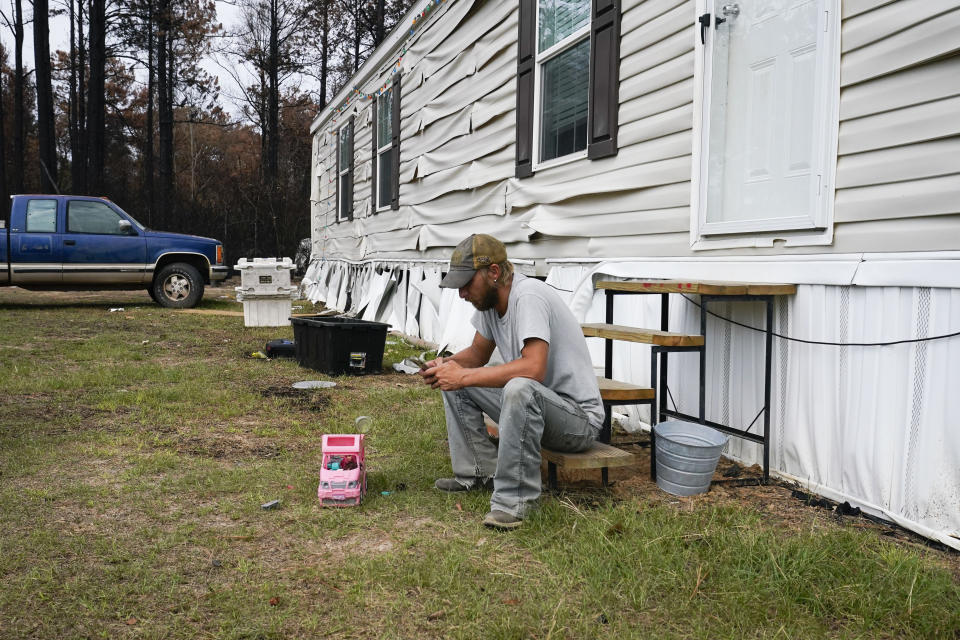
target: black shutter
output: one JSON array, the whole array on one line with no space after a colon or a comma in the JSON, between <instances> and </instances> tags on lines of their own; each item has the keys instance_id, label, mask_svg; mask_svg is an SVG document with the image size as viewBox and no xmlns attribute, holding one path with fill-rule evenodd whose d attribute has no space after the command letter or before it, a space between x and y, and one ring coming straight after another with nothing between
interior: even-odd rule
<instances>
[{"instance_id":1,"label":"black shutter","mask_svg":"<svg viewBox=\"0 0 960 640\"><path fill-rule=\"evenodd\" d=\"M377 180L378 160L377 155L378 145L378 141L377 137L378 133L377 120L378 98L376 95L371 98L371 118L372 124L371 128L372 146L372 157L371 182L372 186L371 191L371 202L372 206L371 213L376 215L378 204L377 197L378 193L377 186Z\"/></svg>"},{"instance_id":2,"label":"black shutter","mask_svg":"<svg viewBox=\"0 0 960 640\"><path fill-rule=\"evenodd\" d=\"M516 133L516 178L522 178L533 175L533 141L535 56L536 42L536 14L537 0L519 0L519 22L518 45Z\"/></svg>"},{"instance_id":3,"label":"black shutter","mask_svg":"<svg viewBox=\"0 0 960 640\"><path fill-rule=\"evenodd\" d=\"M397 72L393 77L392 84L392 128L392 142L391 140L392 159L391 210L399 210L399 184L400 162L401 93L401 73Z\"/></svg>"},{"instance_id":4,"label":"black shutter","mask_svg":"<svg viewBox=\"0 0 960 640\"><path fill-rule=\"evenodd\" d=\"M589 113L588 157L592 159L615 155L617 151L619 92L620 32L620 0L592 0Z\"/></svg>"},{"instance_id":5,"label":"black shutter","mask_svg":"<svg viewBox=\"0 0 960 640\"><path fill-rule=\"evenodd\" d=\"M355 116L351 115L348 121L348 125L350 133L348 175L346 192L347 194L347 219L353 220L354 206L353 190L354 182L355 154Z\"/></svg>"}]
</instances>

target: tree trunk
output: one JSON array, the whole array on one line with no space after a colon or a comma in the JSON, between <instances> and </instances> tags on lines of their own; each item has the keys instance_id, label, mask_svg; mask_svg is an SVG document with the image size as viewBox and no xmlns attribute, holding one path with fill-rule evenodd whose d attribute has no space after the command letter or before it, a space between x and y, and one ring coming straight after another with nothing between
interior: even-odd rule
<instances>
[{"instance_id":1,"label":"tree trunk","mask_svg":"<svg viewBox=\"0 0 960 640\"><path fill-rule=\"evenodd\" d=\"M321 57L320 96L320 102L319 106L321 110L327 105L327 86L329 55L328 51L329 41L329 0L321 0L322 4L322 27L321 40L322 44Z\"/></svg>"},{"instance_id":2,"label":"tree trunk","mask_svg":"<svg viewBox=\"0 0 960 640\"><path fill-rule=\"evenodd\" d=\"M87 97L88 107L87 111L88 149L88 193L95 195L103 195L104 148L105 140L105 70L106 63L105 22L105 0L91 0L89 17L90 83Z\"/></svg>"},{"instance_id":3,"label":"tree trunk","mask_svg":"<svg viewBox=\"0 0 960 640\"><path fill-rule=\"evenodd\" d=\"M158 169L159 183L156 212L163 219L167 221L170 210L173 180L173 119L169 72L168 67L168 41L170 37L170 29L169 0L160 0L158 7L157 64L157 92L159 123L158 135L159 139Z\"/></svg>"},{"instance_id":4,"label":"tree trunk","mask_svg":"<svg viewBox=\"0 0 960 640\"><path fill-rule=\"evenodd\" d=\"M25 132L24 123L25 119L24 108L24 88L25 78L23 70L23 42L24 38L22 8L22 0L15 0L14 11L15 67L14 86L14 156L15 160L13 164L14 172L14 187L17 193L24 193L24 177L23 166L25 139Z\"/></svg>"},{"instance_id":5,"label":"tree trunk","mask_svg":"<svg viewBox=\"0 0 960 640\"><path fill-rule=\"evenodd\" d=\"M57 159L53 107L51 68L49 45L48 0L34 0L34 39L35 79L37 99L38 151L40 167L40 177L41 191L46 192L59 193L57 182Z\"/></svg>"},{"instance_id":6,"label":"tree trunk","mask_svg":"<svg viewBox=\"0 0 960 640\"><path fill-rule=\"evenodd\" d=\"M73 189L74 193L83 194L88 193L87 173L88 160L87 153L88 146L86 101L88 97L86 71L88 52L86 42L83 35L85 30L84 11L84 5L83 0L77 0L77 41L78 45L77 66L77 83L78 87L76 104L77 116L77 154L74 158L75 170L74 177L75 181Z\"/></svg>"},{"instance_id":7,"label":"tree trunk","mask_svg":"<svg viewBox=\"0 0 960 640\"><path fill-rule=\"evenodd\" d=\"M156 71L154 65L154 25L153 0L149 0L148 9L147 27L148 33L147 39L148 61L147 106L143 155L143 188L146 202L147 218L147 227L152 226L152 217L154 206L154 102Z\"/></svg>"},{"instance_id":8,"label":"tree trunk","mask_svg":"<svg viewBox=\"0 0 960 640\"><path fill-rule=\"evenodd\" d=\"M375 49L384 40L385 36L384 19L385 21L384 10L384 0L377 0L376 5L376 11L374 33L374 41L372 49Z\"/></svg>"},{"instance_id":9,"label":"tree trunk","mask_svg":"<svg viewBox=\"0 0 960 640\"><path fill-rule=\"evenodd\" d=\"M3 95L3 73L0 69L0 201L5 207L8 200L8 194L6 170L6 146L5 123L5 113ZM0 212L0 220L4 217L3 212Z\"/></svg>"},{"instance_id":10,"label":"tree trunk","mask_svg":"<svg viewBox=\"0 0 960 640\"><path fill-rule=\"evenodd\" d=\"M279 59L278 30L279 32L278 0L270 0L270 23L268 61L268 68L267 125L265 133L267 143L266 147L267 155L264 162L266 185L271 195L276 188L277 173L279 160L278 132L279 126L279 89L278 85Z\"/></svg>"},{"instance_id":11,"label":"tree trunk","mask_svg":"<svg viewBox=\"0 0 960 640\"><path fill-rule=\"evenodd\" d=\"M79 147L78 95L77 87L78 73L77 31L76 24L77 17L75 0L70 0L69 8L70 30L70 67L68 113L68 126L71 154L71 193L77 193L80 184L79 173L84 170Z\"/></svg>"},{"instance_id":12,"label":"tree trunk","mask_svg":"<svg viewBox=\"0 0 960 640\"><path fill-rule=\"evenodd\" d=\"M356 0L353 4L354 41L354 50L353 54L354 73L359 70L360 62L359 58L360 52L360 47L362 38L361 17L362 7L359 0Z\"/></svg>"}]
</instances>

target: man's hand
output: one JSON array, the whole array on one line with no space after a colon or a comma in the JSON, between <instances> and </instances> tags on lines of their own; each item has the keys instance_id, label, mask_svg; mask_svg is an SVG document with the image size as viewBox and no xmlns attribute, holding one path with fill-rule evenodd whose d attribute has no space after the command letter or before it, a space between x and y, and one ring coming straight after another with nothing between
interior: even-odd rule
<instances>
[{"instance_id":1,"label":"man's hand","mask_svg":"<svg viewBox=\"0 0 960 640\"><path fill-rule=\"evenodd\" d=\"M421 374L424 378L425 382L435 389L440 389L446 391L461 389L467 386L463 381L464 377L469 370L462 367L455 361L448 360L438 365L427 370Z\"/></svg>"},{"instance_id":2,"label":"man's hand","mask_svg":"<svg viewBox=\"0 0 960 640\"><path fill-rule=\"evenodd\" d=\"M433 370L437 367L444 363L444 358L439 356L433 360L426 362L425 364L418 373L423 379L425 384L429 385L435 388L434 384L436 381L436 376Z\"/></svg>"}]
</instances>

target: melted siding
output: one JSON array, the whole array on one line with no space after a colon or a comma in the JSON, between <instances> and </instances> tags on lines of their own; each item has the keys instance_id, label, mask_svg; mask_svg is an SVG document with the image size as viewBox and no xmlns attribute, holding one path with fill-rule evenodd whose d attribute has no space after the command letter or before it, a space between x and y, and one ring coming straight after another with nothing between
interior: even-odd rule
<instances>
[{"instance_id":1,"label":"melted siding","mask_svg":"<svg viewBox=\"0 0 960 640\"><path fill-rule=\"evenodd\" d=\"M517 5L481 0L455 0L414 38L404 59L401 136L400 211L370 212L369 106L364 101L353 107L357 115L354 222L331 224L335 211L335 137L325 131L317 131L314 177L314 234L327 237L326 255L354 259L442 249L480 228L523 243L536 231L537 243L510 248L529 257L571 257L635 255L667 256L756 255L811 252L810 247L781 247L744 237L738 248L695 252L688 247L694 80L695 3L690 0L623 0L618 155L596 161L580 160L539 171L525 180L514 179ZM960 49L960 9L955 0L858 0L842 2L840 133L833 244L816 252L889 251L953 249L960 225ZM379 87L388 75L388 70L368 84Z\"/></svg>"}]
</instances>

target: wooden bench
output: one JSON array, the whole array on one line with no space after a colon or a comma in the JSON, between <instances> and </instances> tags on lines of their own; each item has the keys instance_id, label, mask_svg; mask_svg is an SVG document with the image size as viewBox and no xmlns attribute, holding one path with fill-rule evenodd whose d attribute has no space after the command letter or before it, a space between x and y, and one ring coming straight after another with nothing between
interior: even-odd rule
<instances>
[{"instance_id":1,"label":"wooden bench","mask_svg":"<svg viewBox=\"0 0 960 640\"><path fill-rule=\"evenodd\" d=\"M566 453L553 451L545 448L541 449L542 459L548 463L548 485L552 490L557 488L557 468L574 469L601 469L601 481L605 487L608 483L607 468L612 467L626 466L633 463L635 455L602 442L595 442L593 446L586 451L577 453ZM612 404L653 403L656 393L650 388L597 376L598 384L605 409ZM488 435L494 438L498 438L498 427L489 417L484 416Z\"/></svg>"},{"instance_id":2,"label":"wooden bench","mask_svg":"<svg viewBox=\"0 0 960 640\"><path fill-rule=\"evenodd\" d=\"M607 469L611 467L627 466L634 463L634 454L628 452L605 443L595 442L591 448L585 451L576 453L566 453L549 450L545 448L541 449L542 459L547 462L548 470L548 487L554 491L557 487L557 468L562 467L566 469L601 469L603 487L608 485Z\"/></svg>"},{"instance_id":3,"label":"wooden bench","mask_svg":"<svg viewBox=\"0 0 960 640\"><path fill-rule=\"evenodd\" d=\"M688 335L659 330L638 328L602 323L589 323L581 325L584 337L597 337L607 339L649 344L667 347L698 347L704 345L704 339L702 335Z\"/></svg>"},{"instance_id":4,"label":"wooden bench","mask_svg":"<svg viewBox=\"0 0 960 640\"><path fill-rule=\"evenodd\" d=\"M598 441L587 451L576 453L566 453L554 451L545 448L541 450L542 459L548 463L548 487L554 491L557 487L557 468L574 469L601 469L601 485L608 486L608 468L626 466L634 463L634 455L603 442ZM652 388L646 387L598 376L597 380L606 411L611 404L624 403L629 404L634 403L653 402L656 394Z\"/></svg>"}]
</instances>

